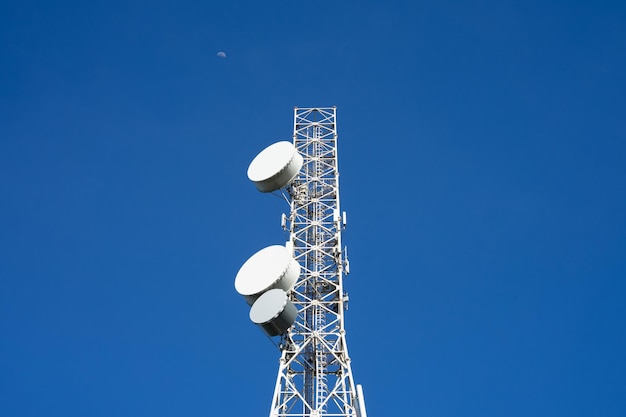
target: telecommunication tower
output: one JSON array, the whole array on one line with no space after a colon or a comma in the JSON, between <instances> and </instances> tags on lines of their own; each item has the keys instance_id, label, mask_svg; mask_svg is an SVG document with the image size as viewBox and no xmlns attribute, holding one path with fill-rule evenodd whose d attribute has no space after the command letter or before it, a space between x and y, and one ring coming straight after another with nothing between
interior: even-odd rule
<instances>
[{"instance_id":1,"label":"telecommunication tower","mask_svg":"<svg viewBox=\"0 0 626 417\"><path fill-rule=\"evenodd\" d=\"M266 148L253 159L248 170L248 176L262 192L281 191L290 207L290 214L282 216L281 226L290 234L286 244L266 247L249 258L240 269L235 280L235 287L251 306L250 317L269 337L280 336L281 357L269 417L367 417L362 387L354 382L344 326L344 312L347 308L348 297L343 288L343 275L349 273L347 249L342 246L341 234L346 225L346 213L340 210L337 141L336 108L296 108L294 112L293 142L278 142Z\"/></svg>"}]
</instances>

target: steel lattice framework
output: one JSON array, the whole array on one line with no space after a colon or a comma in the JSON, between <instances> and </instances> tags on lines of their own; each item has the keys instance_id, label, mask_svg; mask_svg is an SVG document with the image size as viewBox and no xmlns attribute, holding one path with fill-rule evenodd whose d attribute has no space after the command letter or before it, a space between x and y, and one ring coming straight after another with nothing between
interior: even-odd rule
<instances>
[{"instance_id":1,"label":"steel lattice framework","mask_svg":"<svg viewBox=\"0 0 626 417\"><path fill-rule=\"evenodd\" d=\"M344 331L344 311L347 306L347 296L344 291L342 276L350 271L346 251L342 249L341 232L345 225L345 214L340 211L337 143L336 108L295 108L293 143L304 159L303 167L294 182L286 189L291 208L289 217L282 224L290 233L288 245L292 247L294 256L302 268L302 274L289 296L299 312L295 323L281 339L281 358L269 417L310 417L325 416L366 417L362 388L354 384Z\"/></svg>"}]
</instances>

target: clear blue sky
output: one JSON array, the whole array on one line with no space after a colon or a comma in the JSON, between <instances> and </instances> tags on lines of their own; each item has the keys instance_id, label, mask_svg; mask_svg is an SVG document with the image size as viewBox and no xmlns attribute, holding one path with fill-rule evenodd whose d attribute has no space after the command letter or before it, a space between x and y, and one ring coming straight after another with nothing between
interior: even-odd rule
<instances>
[{"instance_id":1,"label":"clear blue sky","mask_svg":"<svg viewBox=\"0 0 626 417\"><path fill-rule=\"evenodd\" d=\"M345 323L355 379L364 386L369 416L623 417L626 412L626 4L622 1L504 1L306 2L284 1L28 1L4 2L0 7L0 415L8 417L267 416L280 353L248 319L248 308L232 286L238 267L258 248L285 241L279 215L288 208L277 198L258 193L244 175L249 161L269 143L292 138L292 107L337 106L342 204L350 219L344 239L349 249L352 271L345 284L351 300Z\"/></svg>"}]
</instances>

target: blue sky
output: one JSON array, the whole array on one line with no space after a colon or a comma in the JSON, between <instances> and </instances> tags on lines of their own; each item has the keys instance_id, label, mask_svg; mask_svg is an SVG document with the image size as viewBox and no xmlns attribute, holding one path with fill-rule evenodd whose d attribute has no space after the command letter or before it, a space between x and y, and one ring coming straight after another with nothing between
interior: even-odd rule
<instances>
[{"instance_id":1,"label":"blue sky","mask_svg":"<svg viewBox=\"0 0 626 417\"><path fill-rule=\"evenodd\" d=\"M248 163L265 145L292 137L293 107L337 106L342 207L349 213L344 240L350 252L351 274L344 283L351 300L345 323L354 376L364 387L369 416L624 416L626 412L626 215L626 4L618 1L241 2L133 1L5 2L0 8L0 410L1 416L267 416L280 353L248 319L248 307L232 287L237 268L256 250L285 240L279 216L288 209L280 199L258 193L245 176Z\"/></svg>"}]
</instances>

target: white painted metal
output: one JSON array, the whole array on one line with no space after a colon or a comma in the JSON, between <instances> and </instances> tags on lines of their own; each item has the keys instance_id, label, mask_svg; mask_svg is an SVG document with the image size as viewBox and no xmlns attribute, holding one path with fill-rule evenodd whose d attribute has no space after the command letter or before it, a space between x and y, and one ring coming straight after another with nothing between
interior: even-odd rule
<instances>
[{"instance_id":1,"label":"white painted metal","mask_svg":"<svg viewBox=\"0 0 626 417\"><path fill-rule=\"evenodd\" d=\"M302 168L287 190L291 206L291 210L286 227L289 231L293 255L303 269L289 296L299 313L294 325L281 338L281 358L269 417L303 417L322 416L365 417L364 403L357 393L352 375L350 358L347 350L344 326L344 310L348 301L343 289L342 276L348 263L342 250L341 232L346 222L346 215L340 211L338 178L336 108L295 108L293 144L304 159Z\"/></svg>"}]
</instances>

